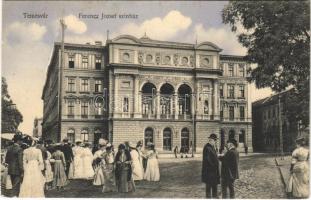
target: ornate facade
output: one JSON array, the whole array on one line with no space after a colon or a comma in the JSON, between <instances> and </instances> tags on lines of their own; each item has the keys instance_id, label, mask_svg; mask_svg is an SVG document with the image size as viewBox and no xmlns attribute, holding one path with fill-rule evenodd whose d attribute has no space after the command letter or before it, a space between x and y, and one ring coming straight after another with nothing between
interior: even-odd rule
<instances>
[{"instance_id":1,"label":"ornate facade","mask_svg":"<svg viewBox=\"0 0 311 200\"><path fill-rule=\"evenodd\" d=\"M42 97L44 101L43 136L58 141L66 137L73 141L78 138L90 142L97 141L99 137L106 137L116 145L122 142L144 140L145 144L149 141L154 143L159 151L171 151L176 146L188 148L192 147L199 153L207 141L207 137L212 133L219 134L219 146L222 147L228 138L233 137L240 142L240 147L247 145L252 152L252 138L250 93L246 79L246 73L249 66L241 56L220 55L221 49L211 42L204 42L196 45L184 43L167 42L152 40L145 36L139 39L128 35L122 35L114 39L107 40L105 47L98 42L94 45L65 44L64 59L64 65L60 74L58 70L60 65L60 44L56 42ZM61 107L57 102L51 104L51 96L58 98L57 94L61 90ZM51 82L62 83L58 90ZM54 113L60 106L62 117ZM56 131L60 123L61 125L61 134ZM62 73L60 81L56 77Z\"/></svg>"}]
</instances>

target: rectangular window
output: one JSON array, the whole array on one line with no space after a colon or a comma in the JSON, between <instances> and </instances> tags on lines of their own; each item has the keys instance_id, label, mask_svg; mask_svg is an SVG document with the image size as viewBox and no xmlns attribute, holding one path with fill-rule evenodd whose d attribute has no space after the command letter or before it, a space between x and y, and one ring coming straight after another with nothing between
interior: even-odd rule
<instances>
[{"instance_id":1,"label":"rectangular window","mask_svg":"<svg viewBox=\"0 0 311 200\"><path fill-rule=\"evenodd\" d=\"M223 106L220 106L220 118L222 121L223 117Z\"/></svg>"},{"instance_id":2,"label":"rectangular window","mask_svg":"<svg viewBox=\"0 0 311 200\"><path fill-rule=\"evenodd\" d=\"M88 118L88 102L82 102L81 105L81 118Z\"/></svg>"},{"instance_id":3,"label":"rectangular window","mask_svg":"<svg viewBox=\"0 0 311 200\"><path fill-rule=\"evenodd\" d=\"M220 69L222 72L223 74L224 70L224 64L222 62L220 65Z\"/></svg>"},{"instance_id":4,"label":"rectangular window","mask_svg":"<svg viewBox=\"0 0 311 200\"><path fill-rule=\"evenodd\" d=\"M95 92L102 92L102 81L100 80L95 80Z\"/></svg>"},{"instance_id":5,"label":"rectangular window","mask_svg":"<svg viewBox=\"0 0 311 200\"><path fill-rule=\"evenodd\" d=\"M231 98L234 98L234 85L228 85L228 92L229 96L227 97Z\"/></svg>"},{"instance_id":6,"label":"rectangular window","mask_svg":"<svg viewBox=\"0 0 311 200\"><path fill-rule=\"evenodd\" d=\"M79 91L84 92L88 92L89 90L89 80L87 79L81 79L81 90Z\"/></svg>"},{"instance_id":7,"label":"rectangular window","mask_svg":"<svg viewBox=\"0 0 311 200\"><path fill-rule=\"evenodd\" d=\"M74 92L75 90L75 78L68 78L68 91L70 92Z\"/></svg>"},{"instance_id":8,"label":"rectangular window","mask_svg":"<svg viewBox=\"0 0 311 200\"><path fill-rule=\"evenodd\" d=\"M220 86L219 84L219 89L220 97L224 97L223 86L223 84L221 84Z\"/></svg>"},{"instance_id":9,"label":"rectangular window","mask_svg":"<svg viewBox=\"0 0 311 200\"><path fill-rule=\"evenodd\" d=\"M230 76L234 76L234 71L233 73L234 67L233 65L229 65L228 68L228 75Z\"/></svg>"},{"instance_id":10,"label":"rectangular window","mask_svg":"<svg viewBox=\"0 0 311 200\"><path fill-rule=\"evenodd\" d=\"M69 57L69 63L68 64L69 68L74 68L74 57Z\"/></svg>"},{"instance_id":11,"label":"rectangular window","mask_svg":"<svg viewBox=\"0 0 311 200\"><path fill-rule=\"evenodd\" d=\"M245 118L245 107L244 106L240 106L240 120L244 120Z\"/></svg>"},{"instance_id":12,"label":"rectangular window","mask_svg":"<svg viewBox=\"0 0 311 200\"><path fill-rule=\"evenodd\" d=\"M74 116L74 101L68 101L67 107L68 105L67 110L68 119L69 118L73 118Z\"/></svg>"},{"instance_id":13,"label":"rectangular window","mask_svg":"<svg viewBox=\"0 0 311 200\"><path fill-rule=\"evenodd\" d=\"M129 112L129 101L128 97L124 97L123 102L123 112Z\"/></svg>"},{"instance_id":14,"label":"rectangular window","mask_svg":"<svg viewBox=\"0 0 311 200\"><path fill-rule=\"evenodd\" d=\"M99 70L101 69L101 59L100 58L96 58L96 62L95 67L98 71Z\"/></svg>"},{"instance_id":15,"label":"rectangular window","mask_svg":"<svg viewBox=\"0 0 311 200\"><path fill-rule=\"evenodd\" d=\"M234 119L234 106L229 106L229 120L233 121Z\"/></svg>"},{"instance_id":16,"label":"rectangular window","mask_svg":"<svg viewBox=\"0 0 311 200\"><path fill-rule=\"evenodd\" d=\"M82 67L83 69L87 69L88 67L88 58L87 57L83 57L82 60Z\"/></svg>"},{"instance_id":17,"label":"rectangular window","mask_svg":"<svg viewBox=\"0 0 311 200\"><path fill-rule=\"evenodd\" d=\"M245 76L245 72L244 65L240 65L239 68L239 76L244 77Z\"/></svg>"},{"instance_id":18,"label":"rectangular window","mask_svg":"<svg viewBox=\"0 0 311 200\"><path fill-rule=\"evenodd\" d=\"M244 85L240 85L239 88L240 96L238 97L245 98L245 94Z\"/></svg>"}]
</instances>

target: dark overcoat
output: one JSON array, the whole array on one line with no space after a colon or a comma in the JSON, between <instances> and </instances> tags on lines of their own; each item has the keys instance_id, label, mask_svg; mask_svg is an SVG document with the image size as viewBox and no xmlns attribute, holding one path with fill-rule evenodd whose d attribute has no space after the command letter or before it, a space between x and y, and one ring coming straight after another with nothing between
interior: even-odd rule
<instances>
[{"instance_id":1,"label":"dark overcoat","mask_svg":"<svg viewBox=\"0 0 311 200\"><path fill-rule=\"evenodd\" d=\"M64 144L62 147L62 151L64 155L65 159L65 160L67 163L72 161L74 158L73 152L71 146L68 144Z\"/></svg>"},{"instance_id":2,"label":"dark overcoat","mask_svg":"<svg viewBox=\"0 0 311 200\"><path fill-rule=\"evenodd\" d=\"M23 150L18 144L14 144L10 146L9 146L7 150L5 161L8 165L8 174L13 175L21 175L23 172Z\"/></svg>"},{"instance_id":3,"label":"dark overcoat","mask_svg":"<svg viewBox=\"0 0 311 200\"><path fill-rule=\"evenodd\" d=\"M202 172L202 182L203 182L210 185L216 185L220 183L219 167L219 163L216 151L214 147L210 144L208 143L204 146L203 153Z\"/></svg>"},{"instance_id":4,"label":"dark overcoat","mask_svg":"<svg viewBox=\"0 0 311 200\"><path fill-rule=\"evenodd\" d=\"M118 180L120 178L123 168L127 168L129 169L128 174L127 180L130 181L131 181L132 175L132 168L131 164L119 163L116 162L121 161L120 159L121 153L122 152L118 151L115 158L116 168L115 172L116 180ZM125 150L125 154L126 158L125 161L131 161L132 159L129 151L127 150Z\"/></svg>"},{"instance_id":5,"label":"dark overcoat","mask_svg":"<svg viewBox=\"0 0 311 200\"><path fill-rule=\"evenodd\" d=\"M221 176L222 180L227 181L233 182L234 180L239 178L239 172L238 167L239 159L239 155L238 151L234 148L226 152L224 156L221 158L219 159L222 161L221 172Z\"/></svg>"}]
</instances>

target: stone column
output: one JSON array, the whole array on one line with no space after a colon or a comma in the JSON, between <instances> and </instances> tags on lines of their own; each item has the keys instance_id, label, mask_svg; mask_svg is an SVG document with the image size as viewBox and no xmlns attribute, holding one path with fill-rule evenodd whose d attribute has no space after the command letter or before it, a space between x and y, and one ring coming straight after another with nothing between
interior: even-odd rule
<instances>
[{"instance_id":1,"label":"stone column","mask_svg":"<svg viewBox=\"0 0 311 200\"><path fill-rule=\"evenodd\" d=\"M213 97L213 103L214 107L213 110L214 120L218 120L219 118L219 106L218 101L219 97L218 92L218 80L214 80L214 84Z\"/></svg>"},{"instance_id":2,"label":"stone column","mask_svg":"<svg viewBox=\"0 0 311 200\"><path fill-rule=\"evenodd\" d=\"M140 117L139 114L139 80L137 76L135 74L134 77L134 93L133 97L134 101L133 102L134 106L133 104L134 110L134 118L138 118Z\"/></svg>"},{"instance_id":3,"label":"stone column","mask_svg":"<svg viewBox=\"0 0 311 200\"><path fill-rule=\"evenodd\" d=\"M138 94L138 115L141 116L142 114L142 91L139 91Z\"/></svg>"},{"instance_id":4,"label":"stone column","mask_svg":"<svg viewBox=\"0 0 311 200\"><path fill-rule=\"evenodd\" d=\"M201 103L203 99L203 96L199 93L201 92L200 89L200 85L197 81L196 86L197 86L196 89L195 94L196 92L196 109L197 119L201 119L202 117L202 108ZM201 102L200 100L201 97Z\"/></svg>"},{"instance_id":5,"label":"stone column","mask_svg":"<svg viewBox=\"0 0 311 200\"><path fill-rule=\"evenodd\" d=\"M178 101L178 94L179 93L175 92L174 97L173 97L175 109L174 118L177 119L178 119L179 108Z\"/></svg>"},{"instance_id":6,"label":"stone column","mask_svg":"<svg viewBox=\"0 0 311 200\"><path fill-rule=\"evenodd\" d=\"M195 110L195 106L196 96L192 94L190 97L191 107L191 112L192 118L194 118Z\"/></svg>"},{"instance_id":7,"label":"stone column","mask_svg":"<svg viewBox=\"0 0 311 200\"><path fill-rule=\"evenodd\" d=\"M119 97L118 93L119 83L119 76L117 75L115 75L114 80L114 112L113 116L115 117L119 114L119 110L118 108L119 104L118 103Z\"/></svg>"},{"instance_id":8,"label":"stone column","mask_svg":"<svg viewBox=\"0 0 311 200\"><path fill-rule=\"evenodd\" d=\"M156 118L159 119L160 119L160 98L161 94L160 96L160 90L157 90L157 94L156 92L157 96L156 101Z\"/></svg>"}]
</instances>

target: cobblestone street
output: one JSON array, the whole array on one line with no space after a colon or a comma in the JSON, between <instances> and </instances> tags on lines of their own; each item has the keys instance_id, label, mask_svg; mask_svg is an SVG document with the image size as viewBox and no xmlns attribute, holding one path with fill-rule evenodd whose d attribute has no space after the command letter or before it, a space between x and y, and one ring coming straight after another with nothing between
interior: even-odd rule
<instances>
[{"instance_id":1,"label":"cobblestone street","mask_svg":"<svg viewBox=\"0 0 311 200\"><path fill-rule=\"evenodd\" d=\"M161 198L205 198L205 186L201 181L201 158L190 159L160 159L161 181L157 183L143 181L137 184L137 188L136 192L127 194L111 193L101 193L101 187L96 187L90 184L91 182L76 180L72 180L69 185L65 188L65 191L59 191L53 190L46 193L46 197L105 197L109 198L114 197L132 197L139 197L152 198L156 197ZM262 156L244 157L240 157L240 179L236 181L236 198L285 198L285 195L279 172L275 164L274 157L260 155ZM220 194L220 186L219 188L219 196Z\"/></svg>"}]
</instances>

